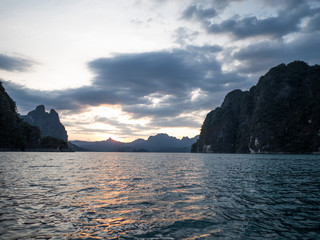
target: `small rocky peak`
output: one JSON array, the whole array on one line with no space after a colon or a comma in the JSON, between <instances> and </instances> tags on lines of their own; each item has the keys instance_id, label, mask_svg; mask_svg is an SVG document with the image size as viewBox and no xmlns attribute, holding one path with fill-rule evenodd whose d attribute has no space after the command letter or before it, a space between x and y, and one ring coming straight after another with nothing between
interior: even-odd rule
<instances>
[{"instance_id":1,"label":"small rocky peak","mask_svg":"<svg viewBox=\"0 0 320 240\"><path fill-rule=\"evenodd\" d=\"M241 101L241 99L245 93L239 89L231 91L227 94L221 106L222 108L226 108L232 106L230 105L239 104Z\"/></svg>"},{"instance_id":2,"label":"small rocky peak","mask_svg":"<svg viewBox=\"0 0 320 240\"><path fill-rule=\"evenodd\" d=\"M45 112L45 106L44 105L40 105L38 106L37 106L35 110L38 112Z\"/></svg>"},{"instance_id":3,"label":"small rocky peak","mask_svg":"<svg viewBox=\"0 0 320 240\"><path fill-rule=\"evenodd\" d=\"M50 113L50 117L59 119L59 116L57 112L53 109L51 109L49 115Z\"/></svg>"},{"instance_id":4,"label":"small rocky peak","mask_svg":"<svg viewBox=\"0 0 320 240\"><path fill-rule=\"evenodd\" d=\"M45 107L44 105L40 105L38 106L37 106L35 110L31 111L26 115L30 117L31 117L32 122L29 122L30 124L34 124L33 122L36 121L37 118L43 118L47 117L48 113L46 112L45 111Z\"/></svg>"}]
</instances>

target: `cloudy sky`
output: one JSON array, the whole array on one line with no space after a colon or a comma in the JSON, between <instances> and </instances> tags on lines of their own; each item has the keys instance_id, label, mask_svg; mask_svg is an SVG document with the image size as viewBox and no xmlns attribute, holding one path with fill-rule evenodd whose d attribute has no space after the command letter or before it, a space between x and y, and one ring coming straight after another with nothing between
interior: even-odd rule
<instances>
[{"instance_id":1,"label":"cloudy sky","mask_svg":"<svg viewBox=\"0 0 320 240\"><path fill-rule=\"evenodd\" d=\"M271 67L296 60L303 60L311 65L320 64L320 2L316 0L128 0L107 1L103 0L0 0L0 78L9 94L16 102L20 113L25 114L41 104L45 105L48 112L52 108L56 109L60 115L62 123L66 126L70 140L104 140L111 137L117 140L128 141L161 133L167 133L178 138L197 135L207 112L220 105L226 92L236 89L248 90Z\"/></svg>"}]
</instances>

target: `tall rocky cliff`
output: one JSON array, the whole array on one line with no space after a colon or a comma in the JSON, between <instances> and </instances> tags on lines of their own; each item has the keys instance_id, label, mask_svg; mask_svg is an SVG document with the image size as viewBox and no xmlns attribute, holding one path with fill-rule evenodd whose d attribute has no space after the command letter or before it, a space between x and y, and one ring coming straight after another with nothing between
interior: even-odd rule
<instances>
[{"instance_id":1,"label":"tall rocky cliff","mask_svg":"<svg viewBox=\"0 0 320 240\"><path fill-rule=\"evenodd\" d=\"M15 102L11 98L7 93L4 88L0 81L0 150L22 150L35 148L39 146L40 142L40 130L36 127L32 126L20 119L17 113L16 106Z\"/></svg>"},{"instance_id":2,"label":"tall rocky cliff","mask_svg":"<svg viewBox=\"0 0 320 240\"><path fill-rule=\"evenodd\" d=\"M199 139L192 147L192 152L235 153L264 153L271 152L294 153L311 153L320 151L320 65L311 66L301 61L296 61L287 65L283 64L277 66L269 70L265 75L261 77L257 85L253 87L248 91L235 90L227 94L221 106L210 112L204 121Z\"/></svg>"},{"instance_id":3,"label":"tall rocky cliff","mask_svg":"<svg viewBox=\"0 0 320 240\"><path fill-rule=\"evenodd\" d=\"M44 105L41 105L36 107L36 109L30 112L26 115L25 116L21 116L23 120L34 126L36 126L40 128L42 136L50 136L56 138L61 139L67 142L68 141L68 137L67 132L64 127L60 121L58 113L53 109L50 110L50 113L46 113Z\"/></svg>"}]
</instances>

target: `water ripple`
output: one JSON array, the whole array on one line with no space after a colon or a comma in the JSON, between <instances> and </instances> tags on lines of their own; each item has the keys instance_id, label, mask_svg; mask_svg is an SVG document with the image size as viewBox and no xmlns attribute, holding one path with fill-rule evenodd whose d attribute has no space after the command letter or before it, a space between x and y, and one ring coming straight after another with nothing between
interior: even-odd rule
<instances>
[{"instance_id":1,"label":"water ripple","mask_svg":"<svg viewBox=\"0 0 320 240\"><path fill-rule=\"evenodd\" d=\"M188 240L203 239L320 239L320 156L260 155L187 154L119 153L0 153L0 239L7 239L184 239Z\"/></svg>"}]
</instances>

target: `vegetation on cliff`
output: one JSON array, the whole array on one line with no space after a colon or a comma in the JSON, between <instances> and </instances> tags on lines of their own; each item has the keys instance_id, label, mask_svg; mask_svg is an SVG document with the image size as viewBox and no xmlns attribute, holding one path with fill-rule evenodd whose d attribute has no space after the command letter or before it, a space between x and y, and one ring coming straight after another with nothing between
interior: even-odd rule
<instances>
[{"instance_id":1,"label":"vegetation on cliff","mask_svg":"<svg viewBox=\"0 0 320 240\"><path fill-rule=\"evenodd\" d=\"M222 105L209 113L204 121L199 139L192 147L192 152L242 153L263 153L272 152L295 153L305 153L320 152L320 65L311 66L301 61L296 61L287 65L283 64L273 68L266 74L260 78L259 83L248 91L235 90L227 94Z\"/></svg>"}]
</instances>

